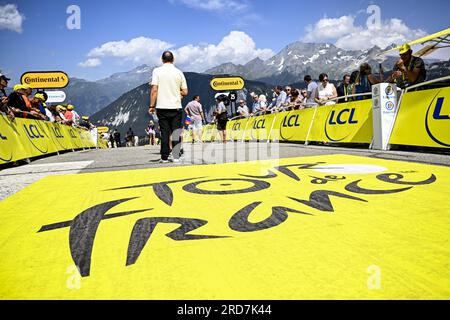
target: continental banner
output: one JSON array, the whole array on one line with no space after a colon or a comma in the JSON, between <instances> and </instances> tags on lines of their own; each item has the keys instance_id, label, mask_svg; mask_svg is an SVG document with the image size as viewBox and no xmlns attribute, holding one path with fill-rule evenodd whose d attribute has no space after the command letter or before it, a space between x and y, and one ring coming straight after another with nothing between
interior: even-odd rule
<instances>
[{"instance_id":1,"label":"continental banner","mask_svg":"<svg viewBox=\"0 0 450 320\"><path fill-rule=\"evenodd\" d=\"M399 145L407 145L442 148L450 148L450 103L448 98L450 95L450 87L414 92L407 92L403 97L402 102L400 107L389 143Z\"/></svg>"},{"instance_id":2,"label":"continental banner","mask_svg":"<svg viewBox=\"0 0 450 320\"><path fill-rule=\"evenodd\" d=\"M0 115L0 164L3 164L19 160L51 154L61 151L82 149L87 148L95 148L96 144L92 139L90 132L80 129L54 123L43 121L17 118L12 122L8 120L5 116Z\"/></svg>"}]
</instances>

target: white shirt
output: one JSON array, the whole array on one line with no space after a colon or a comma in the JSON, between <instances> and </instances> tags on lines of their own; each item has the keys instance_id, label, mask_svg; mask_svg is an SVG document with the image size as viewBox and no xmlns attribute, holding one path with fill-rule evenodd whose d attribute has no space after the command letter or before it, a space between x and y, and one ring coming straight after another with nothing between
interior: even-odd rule
<instances>
[{"instance_id":1,"label":"white shirt","mask_svg":"<svg viewBox=\"0 0 450 320\"><path fill-rule=\"evenodd\" d=\"M333 97L333 89L335 88L334 84L330 83L327 84L325 88L322 83L318 86L318 95L319 99L330 98L332 95ZM332 105L336 104L336 101L328 101L324 104L327 105Z\"/></svg>"},{"instance_id":2,"label":"white shirt","mask_svg":"<svg viewBox=\"0 0 450 320\"><path fill-rule=\"evenodd\" d=\"M186 79L182 71L176 68L172 63L166 63L162 66L154 69L152 77L151 86L155 85L158 86L158 93L156 107L158 109L182 109L181 99L181 95L180 90L184 90L187 89L187 84Z\"/></svg>"},{"instance_id":3,"label":"white shirt","mask_svg":"<svg viewBox=\"0 0 450 320\"><path fill-rule=\"evenodd\" d=\"M310 104L316 104L315 99L316 93L318 86L316 82L312 81L308 84L307 90L310 95L309 99L307 99L307 103Z\"/></svg>"},{"instance_id":4,"label":"white shirt","mask_svg":"<svg viewBox=\"0 0 450 320\"><path fill-rule=\"evenodd\" d=\"M237 110L237 111L240 115L245 117L249 117L249 110L247 106L248 105L243 105L245 106L239 106Z\"/></svg>"}]
</instances>

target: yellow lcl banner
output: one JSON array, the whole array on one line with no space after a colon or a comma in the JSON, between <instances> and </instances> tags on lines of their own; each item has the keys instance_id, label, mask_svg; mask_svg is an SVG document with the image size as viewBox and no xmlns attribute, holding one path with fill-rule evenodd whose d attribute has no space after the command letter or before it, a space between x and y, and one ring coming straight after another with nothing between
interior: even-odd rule
<instances>
[{"instance_id":1,"label":"yellow lcl banner","mask_svg":"<svg viewBox=\"0 0 450 320\"><path fill-rule=\"evenodd\" d=\"M43 121L17 118L12 122L8 120L5 116L0 115L0 164L2 164L24 159L55 153L60 151L81 149L86 148L95 148L96 144L92 139L90 132L88 131L60 124Z\"/></svg>"},{"instance_id":2,"label":"yellow lcl banner","mask_svg":"<svg viewBox=\"0 0 450 320\"><path fill-rule=\"evenodd\" d=\"M243 140L247 141L254 140L307 141L346 143L362 143L371 144L373 134L372 117L372 100L364 100L359 101L315 108L311 108L271 114L243 119L229 121L227 125L228 137L233 140ZM218 135L212 133L217 131L214 125L207 125L204 130L203 141L217 141ZM187 142L191 141L192 137L187 132L184 139Z\"/></svg>"},{"instance_id":3,"label":"yellow lcl banner","mask_svg":"<svg viewBox=\"0 0 450 320\"><path fill-rule=\"evenodd\" d=\"M404 95L397 117L390 140L390 144L419 146L441 148L450 148L450 87L414 92L409 92Z\"/></svg>"},{"instance_id":4,"label":"yellow lcl banner","mask_svg":"<svg viewBox=\"0 0 450 320\"><path fill-rule=\"evenodd\" d=\"M53 71L49 72L46 71L42 72L28 72L23 74L21 78L21 83L29 86L34 89L42 89L65 88L69 83L69 78L67 74L63 72L59 71Z\"/></svg>"}]
</instances>

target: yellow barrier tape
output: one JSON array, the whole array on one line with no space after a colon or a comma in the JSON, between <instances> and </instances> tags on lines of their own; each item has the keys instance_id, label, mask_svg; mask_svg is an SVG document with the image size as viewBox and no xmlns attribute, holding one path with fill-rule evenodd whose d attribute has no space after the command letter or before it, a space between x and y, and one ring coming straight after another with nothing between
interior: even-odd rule
<instances>
[{"instance_id":1,"label":"yellow barrier tape","mask_svg":"<svg viewBox=\"0 0 450 320\"><path fill-rule=\"evenodd\" d=\"M283 159L275 166L269 161L186 167L179 167L47 177L0 203L0 299L450 299L450 257L450 207L447 190L450 183L450 168L345 155ZM67 190L68 185L72 191L59 197L54 194L59 190ZM262 174L261 167L270 168Z\"/></svg>"}]
</instances>

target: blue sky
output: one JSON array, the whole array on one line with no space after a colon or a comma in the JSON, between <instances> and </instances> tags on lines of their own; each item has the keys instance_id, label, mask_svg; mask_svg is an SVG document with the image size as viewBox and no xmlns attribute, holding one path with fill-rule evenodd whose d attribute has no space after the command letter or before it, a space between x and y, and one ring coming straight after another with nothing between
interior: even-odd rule
<instances>
[{"instance_id":1,"label":"blue sky","mask_svg":"<svg viewBox=\"0 0 450 320\"><path fill-rule=\"evenodd\" d=\"M276 1L224 0L168 0L90 1L82 0L66 1L62 0L54 1L0 1L0 38L2 45L0 69L16 81L25 70L62 70L72 76L93 80L99 79L121 71L127 71L140 64L156 64L163 49L169 48L175 51L179 66L186 71L203 71L207 68L225 62L245 63L255 57L268 58L288 44L295 41L335 43L347 49L363 49L374 44L387 45L390 40L411 40L418 36L433 33L449 27L450 2L442 0L418 1L368 1L364 0L336 1L308 1L280 0ZM65 23L69 16L66 12L69 5L78 5L81 11L81 30L68 30ZM381 27L377 30L369 30L365 22L371 15L366 12L368 6L375 4L381 9Z\"/></svg>"}]
</instances>

